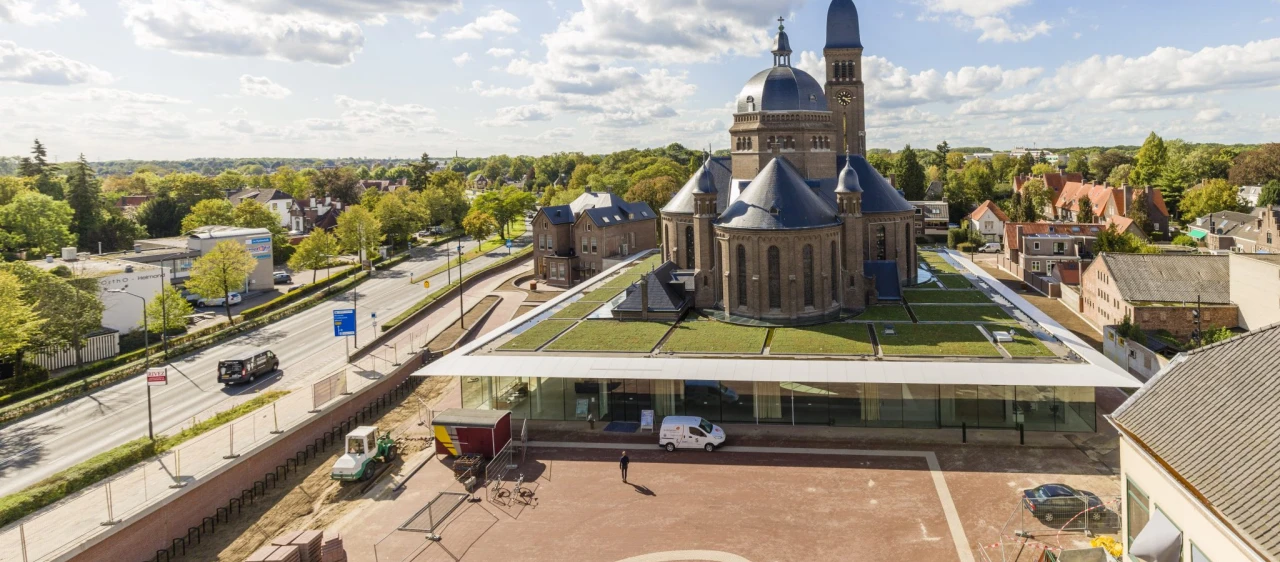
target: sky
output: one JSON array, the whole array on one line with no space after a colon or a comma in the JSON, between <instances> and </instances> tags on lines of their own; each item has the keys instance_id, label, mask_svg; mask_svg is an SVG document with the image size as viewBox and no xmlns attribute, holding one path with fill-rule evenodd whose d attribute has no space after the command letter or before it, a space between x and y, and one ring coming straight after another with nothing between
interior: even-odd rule
<instances>
[{"instance_id":1,"label":"sky","mask_svg":"<svg viewBox=\"0 0 1280 562\"><path fill-rule=\"evenodd\" d=\"M597 153L678 142L691 147L728 148L733 99L752 75L771 66L770 43L780 17L785 17L795 65L824 81L822 58L828 0L73 0L0 0L0 155L26 154L37 136L61 162L83 153L91 160L215 157L397 157L547 153L562 151ZM905 144L993 147L1139 144L1149 132L1202 143L1280 141L1280 0L862 0L858 5L864 51L869 146L898 150Z\"/></svg>"}]
</instances>

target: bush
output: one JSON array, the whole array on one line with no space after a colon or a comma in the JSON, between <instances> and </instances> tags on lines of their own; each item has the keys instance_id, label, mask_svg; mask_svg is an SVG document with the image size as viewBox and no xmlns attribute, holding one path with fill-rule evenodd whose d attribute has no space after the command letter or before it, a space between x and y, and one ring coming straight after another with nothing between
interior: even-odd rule
<instances>
[{"instance_id":1,"label":"bush","mask_svg":"<svg viewBox=\"0 0 1280 562\"><path fill-rule=\"evenodd\" d=\"M382 271L392 268L410 259L411 255L408 251L387 259L376 264L375 269Z\"/></svg>"},{"instance_id":2,"label":"bush","mask_svg":"<svg viewBox=\"0 0 1280 562\"><path fill-rule=\"evenodd\" d=\"M961 243L967 241L968 235L962 228L952 228L948 230L947 239L947 247L950 249L957 249L957 246Z\"/></svg>"},{"instance_id":3,"label":"bush","mask_svg":"<svg viewBox=\"0 0 1280 562\"><path fill-rule=\"evenodd\" d=\"M971 253L976 251L976 247L973 243L969 242L964 242L957 245L955 249L963 253Z\"/></svg>"},{"instance_id":4,"label":"bush","mask_svg":"<svg viewBox=\"0 0 1280 562\"><path fill-rule=\"evenodd\" d=\"M1199 245L1197 240L1186 234L1180 234L1172 239L1172 244L1177 245L1195 248Z\"/></svg>"},{"instance_id":5,"label":"bush","mask_svg":"<svg viewBox=\"0 0 1280 562\"><path fill-rule=\"evenodd\" d=\"M331 286L338 282L351 276L358 270L358 266L352 266L347 269L334 274L299 290L288 293L261 305L244 310L240 315L245 319L253 319L261 316L303 299Z\"/></svg>"}]
</instances>

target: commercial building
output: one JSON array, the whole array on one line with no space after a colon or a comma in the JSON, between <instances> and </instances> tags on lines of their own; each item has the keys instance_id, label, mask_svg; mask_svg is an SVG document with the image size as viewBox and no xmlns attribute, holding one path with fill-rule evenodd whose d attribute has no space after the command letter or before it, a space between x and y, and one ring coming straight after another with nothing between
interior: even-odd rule
<instances>
[{"instance_id":1,"label":"commercial building","mask_svg":"<svg viewBox=\"0 0 1280 562\"><path fill-rule=\"evenodd\" d=\"M66 266L74 278L86 278L95 280L99 288L98 295L104 306L102 327L126 333L143 327L144 312L143 303L137 297L109 291L125 290L150 302L162 289L168 268L128 261L114 257L94 256L87 254L77 254L74 248L66 248L59 258L50 257L29 262L33 266L48 270Z\"/></svg>"},{"instance_id":2,"label":"commercial building","mask_svg":"<svg viewBox=\"0 0 1280 562\"><path fill-rule=\"evenodd\" d=\"M1165 330L1180 338L1189 338L1198 325L1201 330L1237 327L1239 311L1230 294L1230 265L1227 256L1164 254L1129 254L1103 253L1084 271L1081 282L1081 312L1088 321L1100 330L1105 326L1120 324L1126 316L1146 330ZM1197 323L1195 315L1198 311L1200 317Z\"/></svg>"},{"instance_id":3,"label":"commercial building","mask_svg":"<svg viewBox=\"0 0 1280 562\"><path fill-rule=\"evenodd\" d=\"M1209 561L1256 562L1280 560L1280 526L1276 506L1280 504L1280 455L1275 454L1275 436L1280 434L1280 418L1274 414L1280 406L1280 386L1275 375L1280 371L1280 325L1275 325L1186 353L1154 377L1106 419L1119 431L1120 473L1123 490L1121 538L1127 560L1205 562Z\"/></svg>"},{"instance_id":4,"label":"commercial building","mask_svg":"<svg viewBox=\"0 0 1280 562\"><path fill-rule=\"evenodd\" d=\"M171 269L170 283L179 283L190 275L191 267L195 260L212 250L218 243L229 240L243 244L257 261L257 265L251 274L244 290L269 290L274 286L272 234L268 229L219 226L207 226L193 230L187 236L136 241L134 251L115 255L117 259L146 264L157 264Z\"/></svg>"},{"instance_id":5,"label":"commercial building","mask_svg":"<svg viewBox=\"0 0 1280 562\"><path fill-rule=\"evenodd\" d=\"M589 189L568 205L548 206L540 208L532 220L535 243L534 256L537 277L541 282L558 287L569 287L589 278L637 252L653 249L657 244L657 215L645 202L629 202L610 192L594 192Z\"/></svg>"}]
</instances>

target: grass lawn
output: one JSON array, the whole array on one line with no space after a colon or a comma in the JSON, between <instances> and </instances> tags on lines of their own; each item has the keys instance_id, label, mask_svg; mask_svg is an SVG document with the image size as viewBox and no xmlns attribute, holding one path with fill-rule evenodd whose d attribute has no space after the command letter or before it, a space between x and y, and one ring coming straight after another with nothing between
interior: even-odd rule
<instances>
[{"instance_id":1,"label":"grass lawn","mask_svg":"<svg viewBox=\"0 0 1280 562\"><path fill-rule=\"evenodd\" d=\"M547 319L536 324L499 347L499 350L526 351L534 351L574 324L574 320L559 320Z\"/></svg>"},{"instance_id":2,"label":"grass lawn","mask_svg":"<svg viewBox=\"0 0 1280 562\"><path fill-rule=\"evenodd\" d=\"M476 248L465 253L461 259L464 263L505 245L506 239L497 234L494 238L484 241ZM438 267L424 276L419 276L418 279L426 279L445 272L447 268L458 267L459 259L455 254L447 263ZM509 234L513 239L523 234L526 230L523 218L514 221L508 226ZM455 242L450 248L457 247Z\"/></svg>"},{"instance_id":3,"label":"grass lawn","mask_svg":"<svg viewBox=\"0 0 1280 562\"><path fill-rule=\"evenodd\" d=\"M991 305L920 305L911 308L920 322L936 321L973 322L1008 322L1014 320L998 306L991 303Z\"/></svg>"},{"instance_id":4,"label":"grass lawn","mask_svg":"<svg viewBox=\"0 0 1280 562\"><path fill-rule=\"evenodd\" d=\"M923 251L918 254L930 267L934 271L940 273L954 274L959 273L957 269L946 261L941 255L936 252L929 252Z\"/></svg>"},{"instance_id":5,"label":"grass lawn","mask_svg":"<svg viewBox=\"0 0 1280 562\"><path fill-rule=\"evenodd\" d=\"M857 321L884 321L911 322L911 318L904 307L900 305L876 305L868 308L861 314L855 317Z\"/></svg>"},{"instance_id":6,"label":"grass lawn","mask_svg":"<svg viewBox=\"0 0 1280 562\"><path fill-rule=\"evenodd\" d=\"M655 347L671 326L669 323L608 320L590 320L582 322L547 347L547 351L603 351L626 352L649 352Z\"/></svg>"},{"instance_id":7,"label":"grass lawn","mask_svg":"<svg viewBox=\"0 0 1280 562\"><path fill-rule=\"evenodd\" d=\"M579 302L594 302L599 303L608 302L626 290L626 286L622 287L602 287L583 294Z\"/></svg>"},{"instance_id":8,"label":"grass lawn","mask_svg":"<svg viewBox=\"0 0 1280 562\"><path fill-rule=\"evenodd\" d=\"M939 289L904 289L904 296L909 304L944 303L987 303L991 301L980 291L974 290Z\"/></svg>"},{"instance_id":9,"label":"grass lawn","mask_svg":"<svg viewBox=\"0 0 1280 562\"><path fill-rule=\"evenodd\" d=\"M980 356L1001 357L1000 353L974 325L952 324L948 325L902 324L895 325L896 335L884 336L882 327L877 327L877 334L883 355Z\"/></svg>"},{"instance_id":10,"label":"grass lawn","mask_svg":"<svg viewBox=\"0 0 1280 562\"><path fill-rule=\"evenodd\" d=\"M940 282L947 288L952 289L969 289L974 287L964 275L952 274L940 274L936 276Z\"/></svg>"},{"instance_id":11,"label":"grass lawn","mask_svg":"<svg viewBox=\"0 0 1280 562\"><path fill-rule=\"evenodd\" d=\"M1001 343L1000 345L1014 357L1052 357L1056 355L1036 338L1019 331L1014 337L1015 342L1009 343Z\"/></svg>"},{"instance_id":12,"label":"grass lawn","mask_svg":"<svg viewBox=\"0 0 1280 562\"><path fill-rule=\"evenodd\" d=\"M815 326L795 328L775 328L769 352L777 355L796 354L853 355L872 355L874 351L867 329L867 324L859 323L830 323Z\"/></svg>"},{"instance_id":13,"label":"grass lawn","mask_svg":"<svg viewBox=\"0 0 1280 562\"><path fill-rule=\"evenodd\" d=\"M663 347L664 351L683 353L721 353L758 354L762 352L768 330L767 328L742 326L708 319L698 319L683 322L677 325Z\"/></svg>"},{"instance_id":14,"label":"grass lawn","mask_svg":"<svg viewBox=\"0 0 1280 562\"><path fill-rule=\"evenodd\" d=\"M587 301L578 301L570 304L561 309L551 316L551 318L562 319L580 319L584 318L597 308L603 305L601 302Z\"/></svg>"}]
</instances>

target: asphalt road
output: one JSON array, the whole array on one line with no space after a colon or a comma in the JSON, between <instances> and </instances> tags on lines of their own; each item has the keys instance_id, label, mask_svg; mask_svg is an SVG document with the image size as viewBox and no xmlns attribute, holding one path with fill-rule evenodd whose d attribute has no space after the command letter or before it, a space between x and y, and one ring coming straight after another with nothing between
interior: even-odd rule
<instances>
[{"instance_id":1,"label":"asphalt road","mask_svg":"<svg viewBox=\"0 0 1280 562\"><path fill-rule=\"evenodd\" d=\"M298 387L341 368L346 363L346 348L342 339L333 337L332 309L351 307L352 291L347 291L325 303L198 353L172 359L168 386L152 389L155 432L159 434L220 403L267 389ZM0 429L0 495L11 494L50 475L118 445L147 434L146 377L136 377ZM443 264L446 258L443 247L414 249L414 258L390 270L378 272L358 287L358 321L359 343L367 343L375 337L371 312L384 322L435 290L407 282L410 275L428 272ZM236 351L259 346L273 350L281 360L281 376L262 378L253 384L225 387L216 381L216 362ZM468 274L508 255L506 249L500 248L463 265ZM527 233L515 241L515 250L528 245L532 239ZM431 278L433 288L446 284L446 273ZM464 250L475 249L475 242L465 242Z\"/></svg>"}]
</instances>

